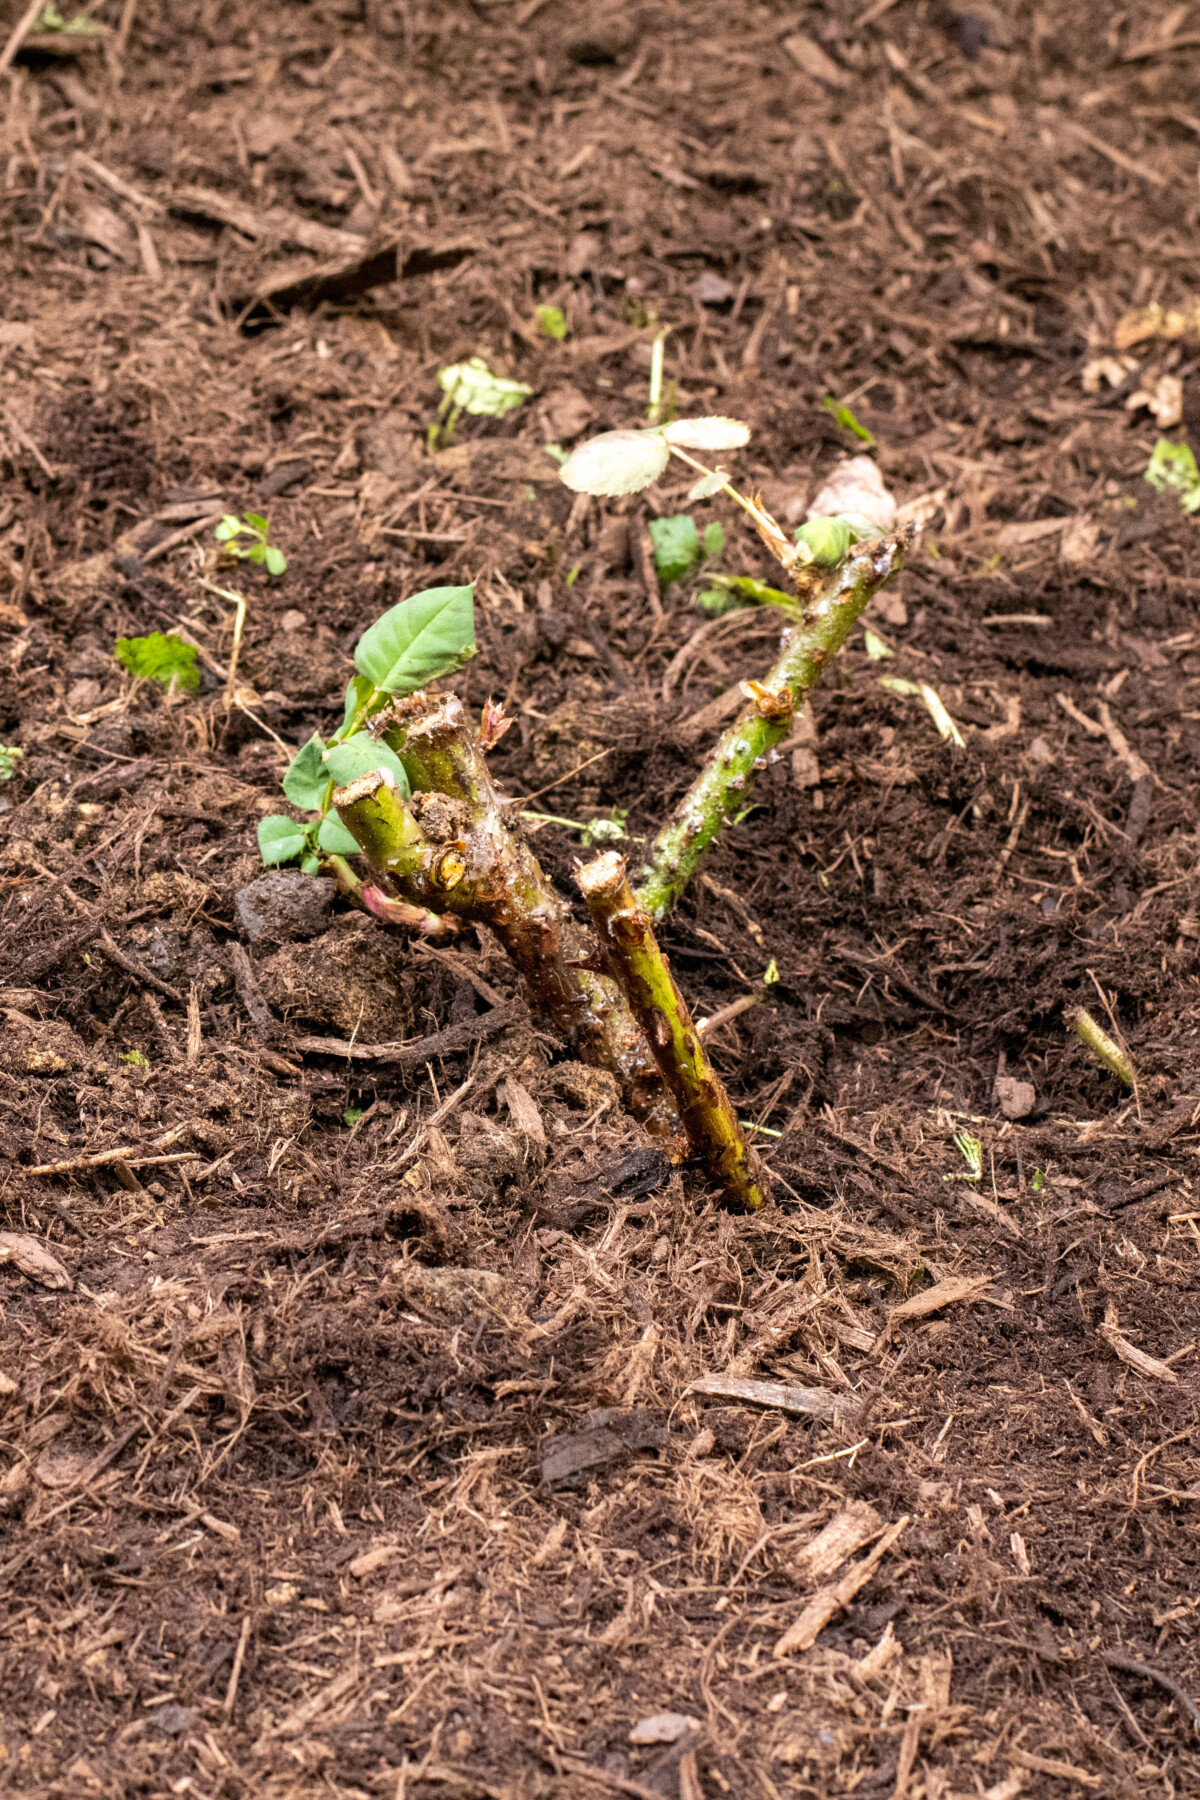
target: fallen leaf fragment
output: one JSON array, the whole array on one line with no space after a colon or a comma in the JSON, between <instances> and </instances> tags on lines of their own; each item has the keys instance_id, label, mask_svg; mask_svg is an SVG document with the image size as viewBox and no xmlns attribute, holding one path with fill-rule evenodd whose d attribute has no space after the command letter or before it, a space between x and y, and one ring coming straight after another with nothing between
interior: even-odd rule
<instances>
[{"instance_id":1,"label":"fallen leaf fragment","mask_svg":"<svg viewBox=\"0 0 1200 1800\"><path fill-rule=\"evenodd\" d=\"M885 1533L867 1557L850 1567L838 1582L822 1589L810 1600L798 1618L776 1642L773 1652L774 1658L781 1658L795 1651L810 1649L824 1627L870 1580L882 1559L909 1523L909 1514L905 1516Z\"/></svg>"},{"instance_id":2,"label":"fallen leaf fragment","mask_svg":"<svg viewBox=\"0 0 1200 1800\"><path fill-rule=\"evenodd\" d=\"M884 532L891 530L896 520L897 511L895 499L885 485L877 465L871 457L864 455L847 459L834 468L829 477L810 503L807 516L811 519L847 514L860 514Z\"/></svg>"},{"instance_id":3,"label":"fallen leaf fragment","mask_svg":"<svg viewBox=\"0 0 1200 1800\"><path fill-rule=\"evenodd\" d=\"M874 1508L860 1500L850 1503L835 1515L810 1542L801 1549L793 1566L794 1573L801 1578L817 1580L829 1577L851 1556L861 1549L884 1528L884 1520Z\"/></svg>"},{"instance_id":4,"label":"fallen leaf fragment","mask_svg":"<svg viewBox=\"0 0 1200 1800\"><path fill-rule=\"evenodd\" d=\"M1106 1311L1105 1322L1097 1328L1098 1333L1120 1359L1141 1375L1178 1385L1179 1378L1168 1364L1142 1351L1125 1338L1117 1327L1117 1310L1110 1304Z\"/></svg>"},{"instance_id":5,"label":"fallen leaf fragment","mask_svg":"<svg viewBox=\"0 0 1200 1800\"><path fill-rule=\"evenodd\" d=\"M73 1284L64 1266L35 1238L26 1234L11 1232L0 1232L0 1264L11 1262L28 1277L52 1289L70 1289Z\"/></svg>"},{"instance_id":6,"label":"fallen leaf fragment","mask_svg":"<svg viewBox=\"0 0 1200 1800\"><path fill-rule=\"evenodd\" d=\"M889 1324L927 1316L948 1306L965 1303L975 1299L991 1286L991 1277L949 1277L889 1310Z\"/></svg>"}]
</instances>

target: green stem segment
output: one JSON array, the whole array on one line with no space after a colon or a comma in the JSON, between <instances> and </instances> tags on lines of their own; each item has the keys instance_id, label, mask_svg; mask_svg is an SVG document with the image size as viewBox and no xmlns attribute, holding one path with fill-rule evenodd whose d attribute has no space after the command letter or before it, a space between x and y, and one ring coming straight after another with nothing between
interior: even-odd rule
<instances>
[{"instance_id":1,"label":"green stem segment","mask_svg":"<svg viewBox=\"0 0 1200 1800\"><path fill-rule=\"evenodd\" d=\"M709 1059L654 934L652 923L629 886L623 857L609 850L580 871L578 880L600 940L607 966L618 981L653 1051L665 1082L676 1103L695 1154L731 1201L751 1210L762 1206L768 1195L760 1162L747 1142L727 1094Z\"/></svg>"},{"instance_id":2,"label":"green stem segment","mask_svg":"<svg viewBox=\"0 0 1200 1800\"><path fill-rule=\"evenodd\" d=\"M410 905L492 928L525 979L533 1008L583 1062L612 1070L621 1084L629 1107L656 1135L672 1138L681 1127L649 1045L615 981L598 970L598 947L590 931L576 921L537 863L508 806L499 798L460 701L454 696L416 694L381 713L376 727L403 763L413 794L406 805L381 772L370 774L334 793L334 806L387 892Z\"/></svg>"},{"instance_id":3,"label":"green stem segment","mask_svg":"<svg viewBox=\"0 0 1200 1800\"><path fill-rule=\"evenodd\" d=\"M1068 1010L1066 1019L1084 1045L1093 1052L1100 1062L1128 1088L1136 1090L1135 1072L1130 1057L1086 1010L1081 1007Z\"/></svg>"},{"instance_id":4,"label":"green stem segment","mask_svg":"<svg viewBox=\"0 0 1200 1800\"><path fill-rule=\"evenodd\" d=\"M728 818L745 809L754 780L790 728L795 708L819 679L827 662L840 648L869 601L902 567L904 543L900 538L866 542L836 571L803 570L795 576L805 604L804 618L786 633L780 657L764 682L751 684L752 700L746 711L722 736L670 823L656 836L640 876L637 899L653 921L660 921L678 900L708 848Z\"/></svg>"}]
</instances>

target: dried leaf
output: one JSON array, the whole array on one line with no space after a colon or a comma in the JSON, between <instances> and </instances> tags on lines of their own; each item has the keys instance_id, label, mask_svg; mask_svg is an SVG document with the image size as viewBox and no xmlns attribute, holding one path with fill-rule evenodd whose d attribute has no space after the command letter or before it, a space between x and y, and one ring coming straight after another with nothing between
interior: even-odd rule
<instances>
[{"instance_id":1,"label":"dried leaf","mask_svg":"<svg viewBox=\"0 0 1200 1800\"><path fill-rule=\"evenodd\" d=\"M52 1289L70 1289L73 1283L65 1268L54 1255L33 1237L26 1234L11 1232L0 1232L0 1263L11 1262L29 1278Z\"/></svg>"},{"instance_id":2,"label":"dried leaf","mask_svg":"<svg viewBox=\"0 0 1200 1800\"><path fill-rule=\"evenodd\" d=\"M750 428L742 422L724 416L712 416L693 420L677 420L663 428L662 434L667 442L684 448L707 451L736 449L744 446L750 439Z\"/></svg>"}]
</instances>

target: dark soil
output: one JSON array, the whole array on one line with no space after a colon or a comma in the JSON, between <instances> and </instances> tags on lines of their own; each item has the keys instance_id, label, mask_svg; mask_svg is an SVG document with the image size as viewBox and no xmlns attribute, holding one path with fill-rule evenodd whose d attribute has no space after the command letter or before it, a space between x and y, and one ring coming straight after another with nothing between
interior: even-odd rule
<instances>
[{"instance_id":1,"label":"dark soil","mask_svg":"<svg viewBox=\"0 0 1200 1800\"><path fill-rule=\"evenodd\" d=\"M1200 666L1198 525L1141 480L1158 428L1126 399L1173 372L1196 407L1195 343L1147 341L1118 389L1081 383L1130 306L1186 304L1197 289L1196 37L1183 10L1156 22L1110 4L753 6L357 0L140 0L126 45L20 55L4 80L6 322L0 325L0 740L26 752L0 793L0 1225L49 1249L71 1285L0 1269L0 1789L43 1796L861 1796L1200 1794L1196 1410ZM816 754L782 757L663 935L698 1015L757 991L765 1001L717 1032L717 1062L776 1177L777 1204L752 1220L729 1216L691 1170L672 1171L599 1079L534 1030L495 942L424 948L319 889L237 897L260 873L254 835L292 747L337 720L356 635L389 604L422 587L476 577L480 648L458 691L507 697L519 720L494 755L506 791L571 820L627 807L630 834L651 836L720 723L686 723L768 662L778 625L755 613L710 628L678 587L655 616L633 553L645 519L683 503L673 476L637 502L575 505L541 446L640 417L656 319L680 410L729 412L755 428L737 469L782 514L860 446L821 403L848 399L899 502L932 495L924 544L872 617L895 660L870 661L860 632L815 698ZM443 363L477 353L536 392L504 421L467 421L435 464L421 450ZM866 1539L905 1526L809 1648L774 1654L817 1590L844 1577L803 1548L850 1505ZM211 529L150 555L192 520L258 506L291 562L281 584L217 563ZM181 626L203 650L201 690L167 695L116 667L114 638ZM1070 1036L1063 1013L1081 1003L1119 1029L1139 1071L1132 1097ZM825 1390L825 1420L688 1389L716 1375ZM395 1044L456 1029L418 1068L300 1050L305 1036ZM307 279L384 244L404 275L368 290ZM880 687L881 670L934 686L966 741L944 744L919 699ZM568 892L580 833L546 824L535 846ZM248 595L235 705L226 704L233 607L204 580ZM725 568L772 577L757 539L731 518ZM636 1722L666 1711L695 1719L671 1745L630 1743ZM996 1075L1032 1085L1033 1111L1005 1120ZM983 1180L958 1181L962 1129L983 1140ZM536 304L566 312L565 342L538 336ZM890 1310L958 1277L939 1311ZM473 1020L515 997L509 1027L485 1036Z\"/></svg>"}]
</instances>

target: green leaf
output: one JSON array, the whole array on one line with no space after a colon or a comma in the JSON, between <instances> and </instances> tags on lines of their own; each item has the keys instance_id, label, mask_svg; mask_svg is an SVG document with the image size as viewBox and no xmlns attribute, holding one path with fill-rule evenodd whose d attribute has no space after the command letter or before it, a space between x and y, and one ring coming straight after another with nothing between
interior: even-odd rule
<instances>
[{"instance_id":1,"label":"green leaf","mask_svg":"<svg viewBox=\"0 0 1200 1800\"><path fill-rule=\"evenodd\" d=\"M77 14L68 20L59 11L53 0L47 0L31 27L32 35L49 35L56 34L86 36L99 36L104 28L83 13Z\"/></svg>"},{"instance_id":2,"label":"green leaf","mask_svg":"<svg viewBox=\"0 0 1200 1800\"><path fill-rule=\"evenodd\" d=\"M530 386L493 374L481 357L473 357L464 362L445 367L439 371L438 380L452 406L473 415L502 416L521 405L533 391Z\"/></svg>"},{"instance_id":3,"label":"green leaf","mask_svg":"<svg viewBox=\"0 0 1200 1800\"><path fill-rule=\"evenodd\" d=\"M255 530L265 534L269 531L269 522L264 516L250 512L244 512L243 517L244 522Z\"/></svg>"},{"instance_id":4,"label":"green leaf","mask_svg":"<svg viewBox=\"0 0 1200 1800\"><path fill-rule=\"evenodd\" d=\"M826 395L822 402L824 409L830 413L839 427L849 432L867 446L873 446L876 440L871 431L860 422L848 406L839 404L832 395Z\"/></svg>"},{"instance_id":5,"label":"green leaf","mask_svg":"<svg viewBox=\"0 0 1200 1800\"><path fill-rule=\"evenodd\" d=\"M140 1049L134 1047L130 1051L121 1054L120 1060L125 1063L140 1068L150 1068L150 1061Z\"/></svg>"},{"instance_id":6,"label":"green leaf","mask_svg":"<svg viewBox=\"0 0 1200 1800\"><path fill-rule=\"evenodd\" d=\"M725 529L719 521L713 521L706 527L703 538L703 556L706 561L713 562L719 559L723 553L725 545Z\"/></svg>"},{"instance_id":7,"label":"green leaf","mask_svg":"<svg viewBox=\"0 0 1200 1800\"><path fill-rule=\"evenodd\" d=\"M856 539L856 532L850 523L840 517L826 517L809 521L795 533L795 542L806 546L811 553L813 562L822 567L834 567L845 558Z\"/></svg>"},{"instance_id":8,"label":"green leaf","mask_svg":"<svg viewBox=\"0 0 1200 1800\"><path fill-rule=\"evenodd\" d=\"M708 618L720 618L731 612L747 606L750 602L740 597L733 587L712 587L702 592L697 596L696 603Z\"/></svg>"},{"instance_id":9,"label":"green leaf","mask_svg":"<svg viewBox=\"0 0 1200 1800\"><path fill-rule=\"evenodd\" d=\"M378 687L393 695L403 696L416 691L434 679L458 669L475 654L473 585L460 587L442 587L424 591L391 608L364 633L355 652L356 667Z\"/></svg>"},{"instance_id":10,"label":"green leaf","mask_svg":"<svg viewBox=\"0 0 1200 1800\"><path fill-rule=\"evenodd\" d=\"M710 498L729 484L728 472L719 468L711 473L700 477L689 490L687 497L692 502Z\"/></svg>"},{"instance_id":11,"label":"green leaf","mask_svg":"<svg viewBox=\"0 0 1200 1800\"><path fill-rule=\"evenodd\" d=\"M543 446L544 452L560 465L564 465L569 459L569 453L556 443L551 443Z\"/></svg>"},{"instance_id":12,"label":"green leaf","mask_svg":"<svg viewBox=\"0 0 1200 1800\"><path fill-rule=\"evenodd\" d=\"M330 778L330 772L323 763L324 742L318 734L314 734L296 755L282 779L282 789L289 802L301 810L314 811L319 809Z\"/></svg>"},{"instance_id":13,"label":"green leaf","mask_svg":"<svg viewBox=\"0 0 1200 1800\"><path fill-rule=\"evenodd\" d=\"M359 848L357 841L343 824L337 815L331 813L322 820L317 835L317 841L321 849L330 855L348 856L358 854Z\"/></svg>"},{"instance_id":14,"label":"green leaf","mask_svg":"<svg viewBox=\"0 0 1200 1800\"><path fill-rule=\"evenodd\" d=\"M243 528L235 515L225 514L215 528L214 535L219 542L226 542L237 537Z\"/></svg>"},{"instance_id":15,"label":"green leaf","mask_svg":"<svg viewBox=\"0 0 1200 1800\"><path fill-rule=\"evenodd\" d=\"M301 872L311 877L317 876L320 871L320 858L314 854L310 853L302 858L300 865Z\"/></svg>"},{"instance_id":16,"label":"green leaf","mask_svg":"<svg viewBox=\"0 0 1200 1800\"><path fill-rule=\"evenodd\" d=\"M260 820L257 830L258 844L263 863L270 866L290 861L301 855L307 844L307 834L303 826L283 815L269 815Z\"/></svg>"},{"instance_id":17,"label":"green leaf","mask_svg":"<svg viewBox=\"0 0 1200 1800\"><path fill-rule=\"evenodd\" d=\"M330 741L334 743L340 742L360 728L371 713L380 710L389 701L389 696L382 693L368 677L356 675L350 679L346 689L344 719L342 724L333 735Z\"/></svg>"},{"instance_id":18,"label":"green leaf","mask_svg":"<svg viewBox=\"0 0 1200 1800\"><path fill-rule=\"evenodd\" d=\"M11 780L16 771L16 764L25 756L25 750L21 747L0 744L0 781L7 781Z\"/></svg>"},{"instance_id":19,"label":"green leaf","mask_svg":"<svg viewBox=\"0 0 1200 1800\"><path fill-rule=\"evenodd\" d=\"M200 687L200 676L195 666L197 653L194 646L186 644L175 634L152 633L147 636L117 639L114 646L114 655L118 663L139 679L156 680L166 689L176 677L178 687L191 691Z\"/></svg>"},{"instance_id":20,"label":"green leaf","mask_svg":"<svg viewBox=\"0 0 1200 1800\"><path fill-rule=\"evenodd\" d=\"M687 448L707 451L732 449L742 447L749 441L750 429L745 423L726 417L714 416L693 420L677 420L663 427L663 435L668 443Z\"/></svg>"},{"instance_id":21,"label":"green leaf","mask_svg":"<svg viewBox=\"0 0 1200 1800\"><path fill-rule=\"evenodd\" d=\"M353 1127L364 1115L364 1109L360 1108L350 1107L344 1110L343 1117L344 1123L349 1127Z\"/></svg>"},{"instance_id":22,"label":"green leaf","mask_svg":"<svg viewBox=\"0 0 1200 1800\"><path fill-rule=\"evenodd\" d=\"M877 661L893 657L895 653L882 637L867 626L864 630L864 647L870 660Z\"/></svg>"},{"instance_id":23,"label":"green leaf","mask_svg":"<svg viewBox=\"0 0 1200 1800\"><path fill-rule=\"evenodd\" d=\"M270 575L277 578L282 576L286 571L288 565L285 554L275 546L267 546L266 551L266 566Z\"/></svg>"},{"instance_id":24,"label":"green leaf","mask_svg":"<svg viewBox=\"0 0 1200 1800\"><path fill-rule=\"evenodd\" d=\"M651 520L648 528L654 550L655 568L662 586L687 576L699 560L700 548L695 522L690 515L678 515L671 517Z\"/></svg>"},{"instance_id":25,"label":"green leaf","mask_svg":"<svg viewBox=\"0 0 1200 1800\"><path fill-rule=\"evenodd\" d=\"M566 337L568 328L565 316L559 308L551 305L539 305L534 312L538 329L546 337L561 341Z\"/></svg>"},{"instance_id":26,"label":"green leaf","mask_svg":"<svg viewBox=\"0 0 1200 1800\"><path fill-rule=\"evenodd\" d=\"M401 798L408 799L410 789L403 766L391 748L364 732L360 732L326 749L323 766L327 777L331 776L340 788L364 775L383 769L388 771Z\"/></svg>"},{"instance_id":27,"label":"green leaf","mask_svg":"<svg viewBox=\"0 0 1200 1800\"><path fill-rule=\"evenodd\" d=\"M577 447L560 469L560 478L571 490L601 496L617 496L641 491L655 481L667 467L670 457L669 447L660 429L643 431L624 429L602 434Z\"/></svg>"},{"instance_id":28,"label":"green leaf","mask_svg":"<svg viewBox=\"0 0 1200 1800\"><path fill-rule=\"evenodd\" d=\"M268 553L265 545L257 541L244 553L245 559L260 566L266 562Z\"/></svg>"},{"instance_id":29,"label":"green leaf","mask_svg":"<svg viewBox=\"0 0 1200 1800\"><path fill-rule=\"evenodd\" d=\"M1200 469L1191 447L1160 438L1156 444L1144 477L1147 482L1159 492L1170 490L1178 493L1183 510L1190 513L1200 510Z\"/></svg>"}]
</instances>

